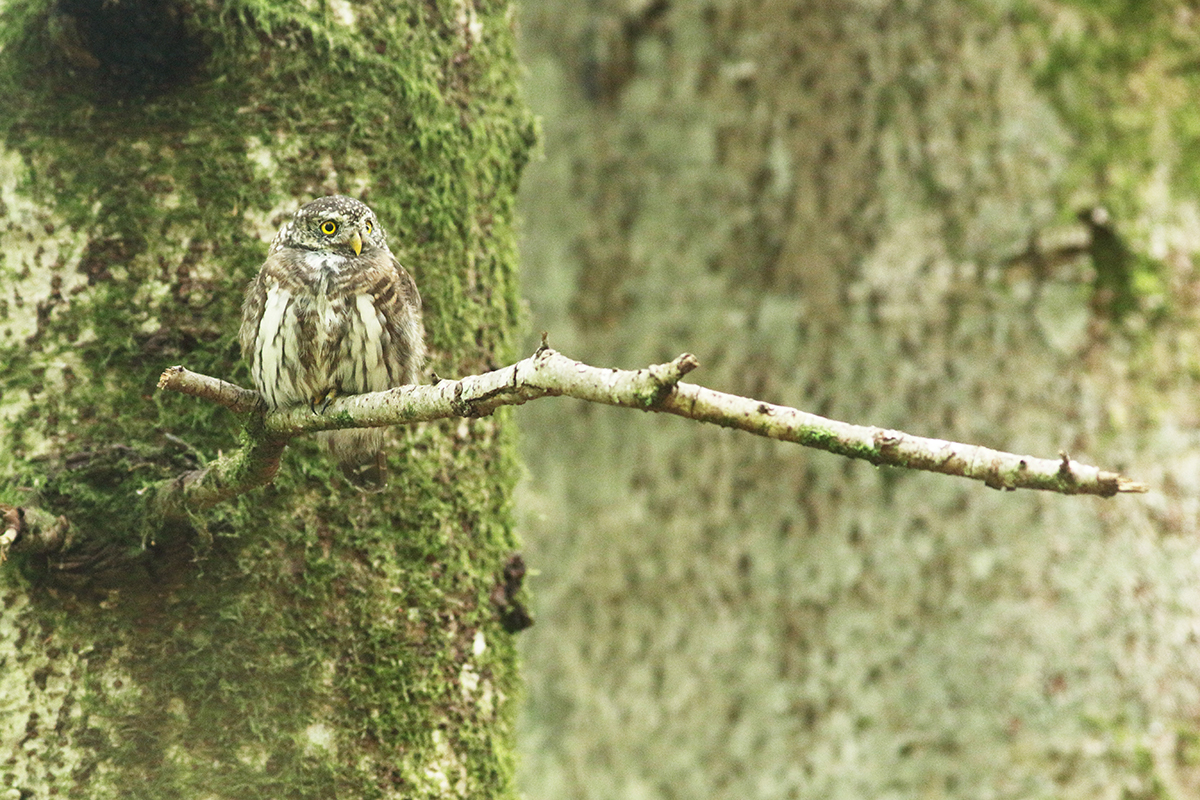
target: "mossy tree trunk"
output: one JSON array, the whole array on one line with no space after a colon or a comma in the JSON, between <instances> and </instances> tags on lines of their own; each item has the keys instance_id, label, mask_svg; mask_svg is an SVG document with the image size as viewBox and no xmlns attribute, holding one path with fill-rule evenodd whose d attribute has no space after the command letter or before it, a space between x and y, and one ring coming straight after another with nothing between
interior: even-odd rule
<instances>
[{"instance_id":1,"label":"mossy tree trunk","mask_svg":"<svg viewBox=\"0 0 1200 800\"><path fill-rule=\"evenodd\" d=\"M424 295L432 370L451 377L509 361L517 307L511 215L515 184L533 137L530 118L516 95L511 8L504 2L157 3L41 0L0 5L0 503L46 510L69 520L72 545L59 553L13 556L0 572L0 790L16 797L501 797L511 795L511 706L516 683L512 644L488 598L514 540L509 510L515 463L507 415L393 432L390 439L392 484L386 495L365 497L349 488L316 444L300 440L287 450L275 483L184 524L165 527L139 513L139 490L237 445L238 427L230 413L187 397L155 394L156 376L174 362L247 385L235 338L243 288L261 263L274 230L305 199L335 191L362 197L387 224L393 249L415 276Z\"/></svg>"}]
</instances>

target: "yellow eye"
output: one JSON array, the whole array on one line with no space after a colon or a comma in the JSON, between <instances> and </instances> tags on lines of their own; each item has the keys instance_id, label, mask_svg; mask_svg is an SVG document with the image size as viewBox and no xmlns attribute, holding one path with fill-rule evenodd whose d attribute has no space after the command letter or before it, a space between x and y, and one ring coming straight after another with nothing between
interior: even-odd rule
<instances>
[{"instance_id":1,"label":"yellow eye","mask_svg":"<svg viewBox=\"0 0 1200 800\"><path fill-rule=\"evenodd\" d=\"M372 233L373 227L372 223L368 221L368 222L365 223L365 232L368 234Z\"/></svg>"},{"instance_id":2,"label":"yellow eye","mask_svg":"<svg viewBox=\"0 0 1200 800\"><path fill-rule=\"evenodd\" d=\"M327 236L331 236L336 233L338 227L336 222L332 220L325 220L320 226L321 232Z\"/></svg>"}]
</instances>

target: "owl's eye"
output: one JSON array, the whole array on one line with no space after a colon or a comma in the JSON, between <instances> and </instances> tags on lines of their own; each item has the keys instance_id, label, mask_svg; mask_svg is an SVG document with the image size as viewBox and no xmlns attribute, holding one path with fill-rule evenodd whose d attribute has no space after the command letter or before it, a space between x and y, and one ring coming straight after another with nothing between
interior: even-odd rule
<instances>
[{"instance_id":1,"label":"owl's eye","mask_svg":"<svg viewBox=\"0 0 1200 800\"><path fill-rule=\"evenodd\" d=\"M373 224L368 220L365 224L365 231L368 235L373 231Z\"/></svg>"},{"instance_id":2,"label":"owl's eye","mask_svg":"<svg viewBox=\"0 0 1200 800\"><path fill-rule=\"evenodd\" d=\"M326 220L320 224L320 231L327 236L331 236L335 234L338 228L337 223L332 220Z\"/></svg>"}]
</instances>

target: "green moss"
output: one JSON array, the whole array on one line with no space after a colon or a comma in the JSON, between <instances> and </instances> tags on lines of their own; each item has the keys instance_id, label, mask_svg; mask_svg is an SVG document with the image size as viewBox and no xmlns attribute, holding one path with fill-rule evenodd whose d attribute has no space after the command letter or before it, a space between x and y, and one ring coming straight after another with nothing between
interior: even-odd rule
<instances>
[{"instance_id":1,"label":"green moss","mask_svg":"<svg viewBox=\"0 0 1200 800\"><path fill-rule=\"evenodd\" d=\"M1151 228L1175 221L1148 218L1147 186L1157 186L1181 199L1200 195L1200 158L1196 158L1200 117L1192 100L1200 89L1200 76L1193 67L1197 34L1175 3L1119 0L1075 0L1053 14L1022 5L1034 28L1039 46L1038 82L1074 135L1076 146L1058 203L1065 221L1081 210L1101 205L1114 222L1113 227L1092 230L1093 293L1097 310L1120 323L1132 314L1136 321L1157 322L1164 318L1169 295L1165 277L1170 272L1160 259L1148 255ZM1156 203L1161 209L1170 205L1161 197Z\"/></svg>"},{"instance_id":2,"label":"green moss","mask_svg":"<svg viewBox=\"0 0 1200 800\"><path fill-rule=\"evenodd\" d=\"M20 194L53 216L39 235L65 244L59 268L72 289L48 308L34 338L0 336L0 392L23 403L1 426L0 482L24 503L34 499L87 524L85 538L134 556L128 580L65 593L26 564L32 595L22 625L46 630L37 647L65 671L71 707L56 730L60 757L31 790L88 785L90 797L118 796L129 785L143 786L143 796L329 797L423 796L436 790L435 774L474 797L511 794L511 702L518 684L511 636L502 631L487 596L506 555L516 546L509 498L517 475L509 415L396 432L389 494L366 498L347 488L315 442L299 441L287 450L277 482L206 516L168 542L133 511L145 484L236 446L237 421L223 408L153 391L159 373L172 364L247 383L234 340L243 288L266 254L265 231L307 196L338 190L364 197L387 224L393 248L418 279L425 302L433 371L461 375L510 360L518 315L512 218L513 194L534 133L530 117L515 95L516 69L507 5L354 5L358 33L333 23L330 10L254 1L195 8L182 24L202 62L169 85L123 86L117 72L90 73L63 50L61 26L48 2L7 6L0 23L0 137L27 172ZM49 265L32 256L0 263L0 287ZM73 453L112 453L84 470ZM478 36L460 20L460 10L477 16Z\"/></svg>"}]
</instances>

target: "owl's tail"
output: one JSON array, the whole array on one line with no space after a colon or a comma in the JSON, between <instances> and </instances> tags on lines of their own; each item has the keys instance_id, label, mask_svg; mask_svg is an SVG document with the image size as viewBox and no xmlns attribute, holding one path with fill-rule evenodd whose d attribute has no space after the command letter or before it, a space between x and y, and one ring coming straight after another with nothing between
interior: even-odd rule
<instances>
[{"instance_id":1,"label":"owl's tail","mask_svg":"<svg viewBox=\"0 0 1200 800\"><path fill-rule=\"evenodd\" d=\"M379 492L386 488L386 459L383 450L383 430L377 429L350 429L324 432L318 435L326 441L331 452L337 461L346 479L357 488L365 492Z\"/></svg>"}]
</instances>

